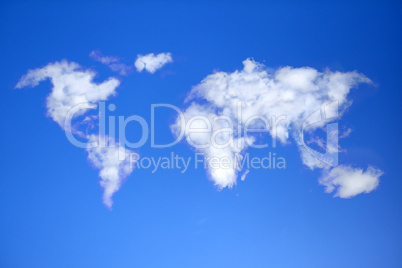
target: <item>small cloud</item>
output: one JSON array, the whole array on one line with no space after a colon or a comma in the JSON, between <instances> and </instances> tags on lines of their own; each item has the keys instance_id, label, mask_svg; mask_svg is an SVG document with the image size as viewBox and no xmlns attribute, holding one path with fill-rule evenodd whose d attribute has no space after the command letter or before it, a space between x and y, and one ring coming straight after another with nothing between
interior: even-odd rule
<instances>
[{"instance_id":1,"label":"small cloud","mask_svg":"<svg viewBox=\"0 0 402 268\"><path fill-rule=\"evenodd\" d=\"M144 69L150 73L154 73L158 70L162 68L164 65L173 61L171 54L172 53L161 53L155 56L153 52L149 54L145 55L138 55L136 60L134 64L138 72L142 72Z\"/></svg>"},{"instance_id":2,"label":"small cloud","mask_svg":"<svg viewBox=\"0 0 402 268\"><path fill-rule=\"evenodd\" d=\"M121 62L122 59L118 57L112 56L104 56L101 52L100 50L94 50L90 52L89 56L96 61L100 62L103 64L107 65L112 71L116 72L120 75L125 76L132 70L132 67L126 64L122 63Z\"/></svg>"},{"instance_id":3,"label":"small cloud","mask_svg":"<svg viewBox=\"0 0 402 268\"><path fill-rule=\"evenodd\" d=\"M369 193L377 188L379 184L379 178L384 173L380 170L369 166L365 172L360 168L354 168L349 166L345 166L341 165L333 168L329 171L325 171L319 180L319 183L325 187L325 193L332 193L335 189L335 197L346 198L350 198L362 193Z\"/></svg>"},{"instance_id":4,"label":"small cloud","mask_svg":"<svg viewBox=\"0 0 402 268\"><path fill-rule=\"evenodd\" d=\"M115 63L120 61L120 58L113 56L104 56L101 52L100 50L94 50L90 52L89 56L96 61L100 62L106 65L108 65L112 63Z\"/></svg>"},{"instance_id":5,"label":"small cloud","mask_svg":"<svg viewBox=\"0 0 402 268\"><path fill-rule=\"evenodd\" d=\"M242 174L241 179L241 181L245 181L245 179L250 170L248 169Z\"/></svg>"},{"instance_id":6,"label":"small cloud","mask_svg":"<svg viewBox=\"0 0 402 268\"><path fill-rule=\"evenodd\" d=\"M349 137L352 132L352 130L353 129L349 128L348 129L342 132L339 136L340 139L343 138Z\"/></svg>"}]
</instances>

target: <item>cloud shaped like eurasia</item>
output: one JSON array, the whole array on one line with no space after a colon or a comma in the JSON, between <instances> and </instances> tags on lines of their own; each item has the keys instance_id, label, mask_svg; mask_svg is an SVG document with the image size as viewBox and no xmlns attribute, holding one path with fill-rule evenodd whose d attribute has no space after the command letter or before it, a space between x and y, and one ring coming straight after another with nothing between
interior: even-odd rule
<instances>
[{"instance_id":1,"label":"cloud shaped like eurasia","mask_svg":"<svg viewBox=\"0 0 402 268\"><path fill-rule=\"evenodd\" d=\"M165 64L173 62L172 58L171 53L161 53L156 55L153 53L149 53L151 54L143 55L138 55L136 60L134 64L138 72L142 72L144 69L150 73L154 73L158 70L162 68Z\"/></svg>"},{"instance_id":2,"label":"cloud shaped like eurasia","mask_svg":"<svg viewBox=\"0 0 402 268\"><path fill-rule=\"evenodd\" d=\"M74 118L84 114L90 109L96 109L100 101L105 101L115 94L120 82L117 78L110 78L101 83L96 83L92 81L96 74L93 70L82 68L79 64L72 62L62 61L48 64L44 67L28 71L20 80L16 86L18 88L29 86L33 87L38 85L42 80L49 79L53 85L51 93L48 95L46 103L47 109L47 114L64 129L70 131L69 126L65 125L65 120L70 111L78 105L85 104L74 114ZM103 200L104 204L110 208L112 205L112 195L120 188L123 180L134 170L128 166L128 156L130 152L111 138L107 136L81 134L88 140L88 146L86 150L88 154L88 159L96 168L100 169L101 185L104 189ZM93 124L94 117L86 117L81 123ZM95 140L98 136L100 141Z\"/></svg>"},{"instance_id":3,"label":"cloud shaped like eurasia","mask_svg":"<svg viewBox=\"0 0 402 268\"><path fill-rule=\"evenodd\" d=\"M315 120L315 113L319 115L323 107L328 108L326 112L331 120L339 119L351 103L347 97L351 89L361 83L371 83L370 79L358 72L333 72L329 70L321 72L309 67L295 68L288 66L280 68L275 71L270 71L263 65L251 59L243 61L244 68L231 73L220 71L209 75L191 90L186 100L188 106L184 113L186 125L179 117L171 127L173 132L177 134L183 131L189 143L208 158L212 156L229 159L230 163L229 168L213 167L208 163L208 174L219 188L230 187L236 184L241 168L233 163L244 156L244 151L256 141L242 133L233 133L233 122L242 126L248 125L257 128L261 128L261 122L249 120L258 117L263 117L268 119L279 118L284 115L286 120L281 120L274 123L265 122L265 127L275 141L277 137L282 143L287 143L290 135L295 140L300 150L303 163L311 169L323 168L328 172L329 166L310 154L303 145L302 134L302 128L311 121L304 130L308 132L325 126L329 120ZM346 184L347 175L339 173L335 171L346 168L340 167L331 173L331 181L342 189L350 189L346 192L354 195L373 190L378 184L373 184L371 180L358 180L362 183L370 185L352 190L354 184ZM378 182L381 172L368 173L371 169L362 173L363 177L370 175L373 180ZM199 146L205 144L213 138L217 144L230 144L230 146ZM209 123L211 130L201 133L192 133L194 129L205 129ZM198 116L208 118L210 122L194 119ZM339 197L351 197L340 193ZM332 148L336 153L338 148ZM335 106L330 104L337 102Z\"/></svg>"}]
</instances>

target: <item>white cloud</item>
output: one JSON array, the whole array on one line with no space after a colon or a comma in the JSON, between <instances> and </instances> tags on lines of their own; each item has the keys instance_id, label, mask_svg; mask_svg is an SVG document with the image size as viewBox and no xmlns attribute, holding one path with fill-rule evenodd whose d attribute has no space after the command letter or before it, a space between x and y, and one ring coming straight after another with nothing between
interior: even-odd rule
<instances>
[{"instance_id":1,"label":"white cloud","mask_svg":"<svg viewBox=\"0 0 402 268\"><path fill-rule=\"evenodd\" d=\"M344 138L349 137L352 132L352 129L350 128L348 128L339 135L339 138Z\"/></svg>"},{"instance_id":2,"label":"white cloud","mask_svg":"<svg viewBox=\"0 0 402 268\"><path fill-rule=\"evenodd\" d=\"M21 88L27 86L36 86L40 82L49 78L53 85L51 93L48 95L46 104L48 111L48 115L64 129L71 130L64 125L66 116L71 108L79 104L86 104L79 112L75 113L75 117L79 115L83 115L89 109L95 109L100 101L106 100L115 93L120 81L114 78L110 78L104 82L99 84L92 81L96 73L91 70L86 70L74 62L61 61L49 64L45 67L32 70L22 77L15 88ZM112 195L119 190L124 179L132 172L133 168L129 164L128 156L130 152L111 138L105 137L108 143L104 142L105 146L96 146L92 143L96 140L97 136L93 135L88 135L81 133L83 138L87 139L90 146L85 149L88 153L88 159L96 168L100 169L99 175L101 179L100 184L104 190L103 199L104 204L110 208L112 205ZM99 116L93 115L88 115L79 124L86 124L89 128L93 128L96 122L93 121ZM111 59L104 61L113 61Z\"/></svg>"},{"instance_id":3,"label":"white cloud","mask_svg":"<svg viewBox=\"0 0 402 268\"><path fill-rule=\"evenodd\" d=\"M378 169L372 167L368 167L366 172L359 168L355 168L348 166L341 166L343 165L332 168L331 170L325 171L319 180L319 183L325 187L325 192L330 193L335 190L335 194L334 196L342 198L350 198L362 193L368 193L372 191L378 187L379 183L379 177L384 173Z\"/></svg>"},{"instance_id":4,"label":"white cloud","mask_svg":"<svg viewBox=\"0 0 402 268\"><path fill-rule=\"evenodd\" d=\"M107 65L113 63L119 62L120 60L120 58L113 56L104 56L101 52L100 50L94 50L90 52L89 56L95 60Z\"/></svg>"},{"instance_id":5,"label":"white cloud","mask_svg":"<svg viewBox=\"0 0 402 268\"><path fill-rule=\"evenodd\" d=\"M113 203L112 198L113 194L119 190L125 178L131 174L133 170L133 165L130 165L130 151L125 148L110 137L103 137L107 141L106 146L100 146L98 141L95 145L88 146L86 150L88 153L88 160L98 169L100 169L99 175L101 179L100 184L104 190L103 197L103 202L107 207L111 208ZM88 137L89 142L96 142L99 136L92 135Z\"/></svg>"},{"instance_id":6,"label":"white cloud","mask_svg":"<svg viewBox=\"0 0 402 268\"><path fill-rule=\"evenodd\" d=\"M131 71L132 67L123 63L121 63L121 58L113 56L104 56L101 52L100 50L94 50L90 52L89 56L96 61L100 62L108 66L112 71L116 72L121 75L125 76L126 75Z\"/></svg>"},{"instance_id":7,"label":"white cloud","mask_svg":"<svg viewBox=\"0 0 402 268\"><path fill-rule=\"evenodd\" d=\"M243 181L244 181L250 170L248 169L242 174L241 179Z\"/></svg>"},{"instance_id":8,"label":"white cloud","mask_svg":"<svg viewBox=\"0 0 402 268\"><path fill-rule=\"evenodd\" d=\"M242 151L247 147L243 137L236 138L233 134L229 132L232 128L229 122L222 117L216 118L217 114L213 107L206 105L200 105L196 103L192 103L186 110L184 114L186 121L192 120L190 124L187 124L184 130L185 135L189 144L197 148L197 151L202 152L206 159L210 159L215 158L222 159L224 158L228 160L228 167L215 166L213 161L207 161L208 167L208 174L218 188L231 187L236 184L236 180L240 169L236 165L237 158ZM223 148L219 148L212 146L202 146L209 143L212 135L208 132L194 133L193 129L205 129L209 126L212 131L223 130L213 138L217 145L223 145L228 142L235 145L232 147L226 146ZM171 126L173 132L177 135L180 131L181 127L181 121L177 119L176 123ZM196 119L201 116L204 118ZM207 120L202 119L207 117ZM224 131L226 129L229 131Z\"/></svg>"},{"instance_id":9,"label":"white cloud","mask_svg":"<svg viewBox=\"0 0 402 268\"><path fill-rule=\"evenodd\" d=\"M173 61L171 54L172 53L161 53L156 55L155 56L153 52L149 54L145 55L138 55L136 60L134 64L138 72L142 72L144 69L150 73L154 73L158 70L162 68L164 65Z\"/></svg>"},{"instance_id":10,"label":"white cloud","mask_svg":"<svg viewBox=\"0 0 402 268\"><path fill-rule=\"evenodd\" d=\"M308 67L297 68L285 67L278 69L275 73L271 73L261 64L251 59L243 61L244 66L243 70L231 73L219 72L209 75L199 84L193 88L187 100L196 98L207 100L212 107L221 110L228 110L232 116L236 116L237 104L240 100L242 104L242 119L241 123L245 123L251 116L262 115L268 118L275 116L285 115L289 124L301 125L307 117L322 108L326 104L337 100L341 107L347 104L345 96L349 93L350 89L360 83L370 83L369 79L363 75L356 72L349 72L345 73L326 71L322 73ZM279 140L285 141L288 137L287 125L282 125L278 135ZM321 121L319 125L310 126L316 128L325 125L326 121Z\"/></svg>"},{"instance_id":11,"label":"white cloud","mask_svg":"<svg viewBox=\"0 0 402 268\"><path fill-rule=\"evenodd\" d=\"M132 69L132 67L127 65L123 63L113 63L108 65L111 70L118 73L120 75L125 76L129 74L129 73Z\"/></svg>"},{"instance_id":12,"label":"white cloud","mask_svg":"<svg viewBox=\"0 0 402 268\"><path fill-rule=\"evenodd\" d=\"M62 61L60 62L51 63L44 67L28 71L20 80L16 86L18 88L29 86L33 87L38 85L42 80L50 79L53 85L52 92L48 95L46 103L48 115L63 128L66 116L71 109L78 104L87 103L87 108L83 108L75 114L76 116L84 114L89 109L96 109L98 101L104 101L115 94L116 88L120 85L120 81L115 78L110 78L99 84L92 81L96 74L93 70L84 70L79 64L72 62Z\"/></svg>"},{"instance_id":13,"label":"white cloud","mask_svg":"<svg viewBox=\"0 0 402 268\"><path fill-rule=\"evenodd\" d=\"M299 147L303 163L311 169L328 167L328 165L314 157L304 148L301 138L302 129L304 122L313 123L304 130L311 132L326 125L330 121L339 118L351 102L347 98L350 89L361 83L371 83L370 79L355 71L342 73L328 70L321 72L309 67L294 68L288 66L280 68L274 72L270 72L265 66L251 59L246 59L243 63L243 70L231 72L217 72L209 75L191 90L186 100L190 104L183 114L187 121L194 116L201 115L209 118L212 131L204 133L191 134L193 128L205 128L206 123L199 120L183 126L180 118L171 126L173 132L177 134L183 127L186 138L197 151L204 153L206 157L216 156L229 158L231 162L236 161L236 154L243 153L248 146L243 141L254 141L244 136L244 133L222 133L216 137L222 143L228 142L235 145L222 148L211 146L203 148L196 148L201 144L205 144L212 139L212 133L221 128L227 128L229 124L213 121L215 116L225 116L233 120L234 124L240 124L243 129L248 120L254 116L262 116L268 120L285 115L286 119L270 125L267 127L273 139L277 138L283 143L288 143L289 132ZM219 188L232 187L236 182L240 169L235 166L226 169L209 167L208 172L212 179ZM337 145L328 148L333 153L337 153L339 149ZM332 131L328 141L337 140L337 132L334 136ZM326 120L321 118L321 109L325 107ZM339 112L331 103L338 103ZM260 127L256 122L248 127ZM237 111L241 105L241 114Z\"/></svg>"}]
</instances>

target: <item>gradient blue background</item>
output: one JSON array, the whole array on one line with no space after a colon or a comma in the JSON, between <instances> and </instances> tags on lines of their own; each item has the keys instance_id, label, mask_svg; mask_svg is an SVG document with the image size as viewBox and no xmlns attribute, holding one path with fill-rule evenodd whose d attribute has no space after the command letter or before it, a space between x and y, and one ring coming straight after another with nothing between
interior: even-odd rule
<instances>
[{"instance_id":1,"label":"gradient blue background","mask_svg":"<svg viewBox=\"0 0 402 268\"><path fill-rule=\"evenodd\" d=\"M229 3L200 2L192 4L181 2L144 4L70 1L65 3L2 1L0 5L1 96L2 106L1 126L0 267L402 267L402 199L400 126L401 120L401 4L397 2L377 1L317 3L313 2ZM254 170L233 189L219 192L207 178L204 171L192 169L183 175L177 170L166 170L153 174L148 170L135 170L115 196L113 210L109 211L102 203L98 172L88 164L84 150L72 146L56 123L45 116L45 97L50 91L50 82L45 82L33 89L13 90L17 81L28 69L36 68L65 58L98 71L97 82L116 74L87 56L92 49L100 49L104 54L123 57L132 65L137 54L171 52L175 61L153 75L134 73L123 79L117 96L108 101L117 105L114 115L140 115L149 120L151 104L161 102L182 106L186 93L204 77L215 69L233 71L242 67L242 61L248 57L274 68L286 65L345 71L358 70L373 80L377 86L361 86L350 94L354 101L348 112L339 122L340 127L354 130L349 138L340 141L347 152L340 155L340 162L366 168L368 164L381 168L385 173L377 190L349 199L332 198L318 183L319 171L312 172L302 165L296 146L292 145L270 149L287 160L287 170ZM150 149L149 141L140 151L143 156L165 156L172 152L191 157L192 151L184 144L161 150ZM175 114L166 110L157 116L158 141L169 141L172 137L168 128ZM134 125L128 135L133 139L137 136ZM250 150L253 155L263 155L268 151Z\"/></svg>"}]
</instances>

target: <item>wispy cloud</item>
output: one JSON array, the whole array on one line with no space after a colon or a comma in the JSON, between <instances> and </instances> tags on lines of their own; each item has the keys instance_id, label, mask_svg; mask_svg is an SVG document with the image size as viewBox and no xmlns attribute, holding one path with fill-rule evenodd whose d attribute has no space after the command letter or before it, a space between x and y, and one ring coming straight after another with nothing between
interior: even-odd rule
<instances>
[{"instance_id":1,"label":"wispy cloud","mask_svg":"<svg viewBox=\"0 0 402 268\"><path fill-rule=\"evenodd\" d=\"M90 52L89 56L95 60L104 64L108 65L112 63L115 63L120 61L120 58L113 56L104 56L101 52L100 50L94 50Z\"/></svg>"},{"instance_id":2,"label":"wispy cloud","mask_svg":"<svg viewBox=\"0 0 402 268\"><path fill-rule=\"evenodd\" d=\"M138 55L136 60L134 64L138 72L142 72L144 69L150 73L154 73L158 70L162 68L164 65L173 61L171 54L172 53L161 53L156 55L153 53L149 53L151 54L143 55Z\"/></svg>"},{"instance_id":3,"label":"wispy cloud","mask_svg":"<svg viewBox=\"0 0 402 268\"><path fill-rule=\"evenodd\" d=\"M122 60L121 58L113 56L104 56L101 52L100 50L94 50L90 52L89 56L96 61L100 62L108 66L112 71L116 72L121 75L124 76L128 75L131 70L132 70L132 66L126 64L121 62Z\"/></svg>"}]
</instances>

